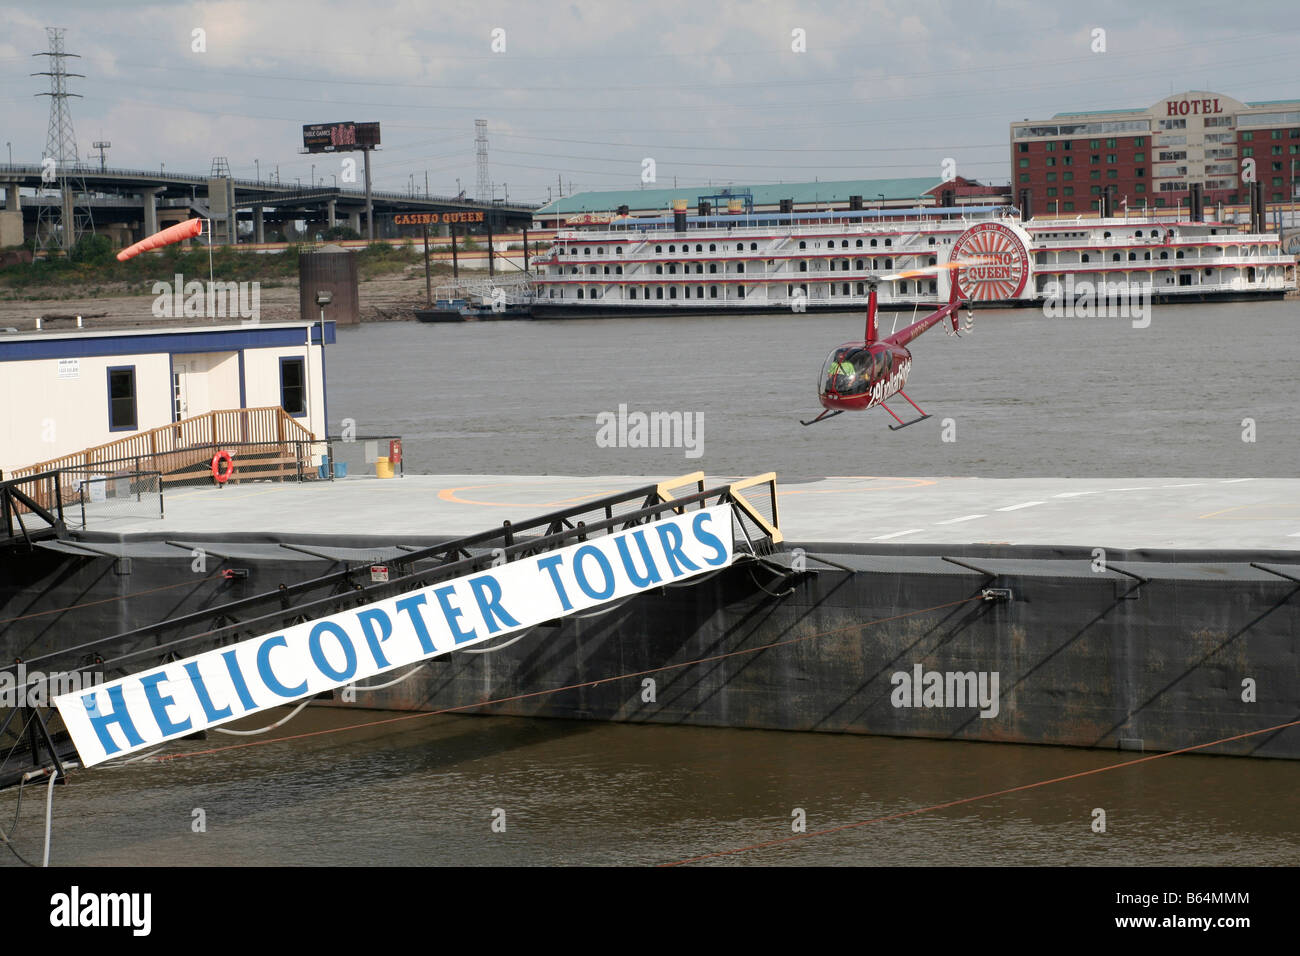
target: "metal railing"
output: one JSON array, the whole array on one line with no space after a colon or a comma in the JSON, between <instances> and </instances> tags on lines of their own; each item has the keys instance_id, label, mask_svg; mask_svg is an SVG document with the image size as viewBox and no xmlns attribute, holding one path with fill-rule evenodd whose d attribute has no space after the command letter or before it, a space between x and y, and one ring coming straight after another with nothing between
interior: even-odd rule
<instances>
[{"instance_id":1,"label":"metal railing","mask_svg":"<svg viewBox=\"0 0 1300 956\"><path fill-rule=\"evenodd\" d=\"M91 669L81 663L93 647L96 669L140 670L151 660L173 653L187 653L195 640L214 646L267 633L288 625L370 602L655 521L670 514L682 514L724 503L733 505L734 531L740 531L735 550L742 556L760 558L773 552L781 542L774 472L707 489L703 472L698 472L669 481L647 485L515 523L509 522L479 533L451 539L385 560L389 580L374 582L369 575L370 562L359 562L321 576L84 643L64 646L27 659L27 667L63 667L70 672Z\"/></svg>"},{"instance_id":2,"label":"metal railing","mask_svg":"<svg viewBox=\"0 0 1300 956\"><path fill-rule=\"evenodd\" d=\"M113 462L136 461L136 470L156 470L165 474L193 464L202 456L200 452L218 444L231 445L252 442L310 442L315 436L279 406L217 410L136 433L114 441L12 471L12 478L73 468L88 468Z\"/></svg>"},{"instance_id":3,"label":"metal railing","mask_svg":"<svg viewBox=\"0 0 1300 956\"><path fill-rule=\"evenodd\" d=\"M404 454L399 453L397 461L392 461L392 443L396 442L400 448L402 437L397 435L370 435L366 436L329 436L325 443L326 458L319 466L318 477L329 479L360 476L376 465L377 458L388 457L396 477L404 476Z\"/></svg>"}]
</instances>

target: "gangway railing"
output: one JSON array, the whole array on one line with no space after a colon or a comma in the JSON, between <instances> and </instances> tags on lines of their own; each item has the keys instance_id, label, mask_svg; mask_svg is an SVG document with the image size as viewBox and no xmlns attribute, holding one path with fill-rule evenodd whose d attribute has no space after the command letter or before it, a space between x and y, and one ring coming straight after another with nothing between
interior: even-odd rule
<instances>
[{"instance_id":1,"label":"gangway railing","mask_svg":"<svg viewBox=\"0 0 1300 956\"><path fill-rule=\"evenodd\" d=\"M360 562L308 580L27 658L27 668L58 669L63 672L137 670L200 639L207 647L227 644L423 587L652 522L670 514L681 514L725 503L731 504L738 560L761 560L784 542L779 527L775 472L708 488L702 471L668 481L643 486L517 522L504 521L499 527L425 546L385 560L387 581L371 581L370 562Z\"/></svg>"}]
</instances>

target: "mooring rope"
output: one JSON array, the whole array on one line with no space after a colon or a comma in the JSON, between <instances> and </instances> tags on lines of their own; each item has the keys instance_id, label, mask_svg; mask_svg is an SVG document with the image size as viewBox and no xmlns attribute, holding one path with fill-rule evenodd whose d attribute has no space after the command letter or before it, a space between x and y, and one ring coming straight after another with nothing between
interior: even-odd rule
<instances>
[{"instance_id":1,"label":"mooring rope","mask_svg":"<svg viewBox=\"0 0 1300 956\"><path fill-rule=\"evenodd\" d=\"M244 736L255 736L265 733L282 725L296 716L312 701L313 697L307 697L291 712L276 722L261 728L253 730L238 730L221 727L211 728L216 732L229 735Z\"/></svg>"}]
</instances>

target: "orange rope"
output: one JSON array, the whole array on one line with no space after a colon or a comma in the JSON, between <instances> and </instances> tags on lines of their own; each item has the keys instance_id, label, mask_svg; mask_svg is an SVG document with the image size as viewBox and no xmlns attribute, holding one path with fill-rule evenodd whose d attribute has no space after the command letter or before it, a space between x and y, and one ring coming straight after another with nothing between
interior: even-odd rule
<instances>
[{"instance_id":1,"label":"orange rope","mask_svg":"<svg viewBox=\"0 0 1300 956\"><path fill-rule=\"evenodd\" d=\"M875 823L893 820L970 803L1127 767L1158 759L1186 753L1253 736L1300 725L1300 719L1274 726L1183 748L1010 788L862 821L823 829L727 850L714 852L659 865L663 867L673 867L718 857L737 854L814 837L863 827Z\"/></svg>"},{"instance_id":2,"label":"orange rope","mask_svg":"<svg viewBox=\"0 0 1300 956\"><path fill-rule=\"evenodd\" d=\"M985 600L982 596L974 596L944 604L845 627L688 661L547 689L424 712L413 713L340 727L247 742L209 749L154 757L155 762L215 753L290 740L295 740L461 711L473 708L505 703L602 684L695 665L799 643L817 638L854 630L960 605L966 603Z\"/></svg>"},{"instance_id":3,"label":"orange rope","mask_svg":"<svg viewBox=\"0 0 1300 956\"><path fill-rule=\"evenodd\" d=\"M83 603L14 617L0 619L0 625L74 610L127 599L139 596L180 587L191 586L223 578L222 574L218 574L194 580L188 580L176 583Z\"/></svg>"}]
</instances>

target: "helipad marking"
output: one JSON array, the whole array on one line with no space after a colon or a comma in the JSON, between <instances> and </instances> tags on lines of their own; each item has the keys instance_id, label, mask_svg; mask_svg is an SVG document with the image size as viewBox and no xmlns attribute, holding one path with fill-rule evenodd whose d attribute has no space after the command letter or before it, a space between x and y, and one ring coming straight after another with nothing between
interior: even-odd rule
<instances>
[{"instance_id":1,"label":"helipad marking","mask_svg":"<svg viewBox=\"0 0 1300 956\"><path fill-rule=\"evenodd\" d=\"M790 489L778 488L778 494L783 497L805 494L844 494L861 492L892 491L908 488L913 488L937 485L937 480L914 478L896 478L865 476L855 478L851 477L842 480L854 480L880 482L909 482L909 484L885 484L869 487L862 487L834 488L821 490L797 488ZM824 479L828 481L843 479Z\"/></svg>"},{"instance_id":2,"label":"helipad marking","mask_svg":"<svg viewBox=\"0 0 1300 956\"><path fill-rule=\"evenodd\" d=\"M986 517L988 515L982 514L974 514L938 522L939 525L948 525L975 519Z\"/></svg>"},{"instance_id":3,"label":"helipad marking","mask_svg":"<svg viewBox=\"0 0 1300 956\"><path fill-rule=\"evenodd\" d=\"M578 503L586 500L603 497L617 493L617 490L602 490L587 494L569 497L552 501L504 502L469 499L459 497L457 493L466 490L497 487L520 487L516 484L506 482L464 486L441 489L438 493L438 498L448 502L479 506L524 508L541 507L552 507Z\"/></svg>"},{"instance_id":4,"label":"helipad marking","mask_svg":"<svg viewBox=\"0 0 1300 956\"><path fill-rule=\"evenodd\" d=\"M1218 518L1224 520L1248 521L1255 520L1287 520L1291 516L1270 513L1249 515L1227 518L1218 517L1232 512L1248 509L1289 509L1294 510L1300 508L1300 504L1275 502L1267 502L1265 503L1240 505L1197 516L1200 519Z\"/></svg>"},{"instance_id":5,"label":"helipad marking","mask_svg":"<svg viewBox=\"0 0 1300 956\"><path fill-rule=\"evenodd\" d=\"M920 532L925 529L911 529L909 530L901 531L874 537L869 540L881 541Z\"/></svg>"},{"instance_id":6,"label":"helipad marking","mask_svg":"<svg viewBox=\"0 0 1300 956\"><path fill-rule=\"evenodd\" d=\"M1031 501L1001 508L995 509L1000 512L1005 512L1017 510L1043 504L1043 501Z\"/></svg>"}]
</instances>

